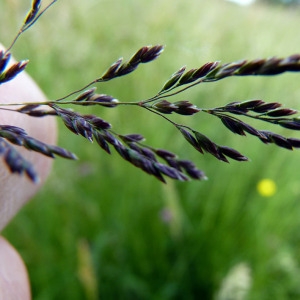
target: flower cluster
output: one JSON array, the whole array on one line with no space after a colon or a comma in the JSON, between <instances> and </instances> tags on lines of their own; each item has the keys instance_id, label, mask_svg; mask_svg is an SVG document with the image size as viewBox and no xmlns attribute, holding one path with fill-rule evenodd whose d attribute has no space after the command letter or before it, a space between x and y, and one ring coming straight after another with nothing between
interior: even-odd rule
<instances>
[{"instance_id":1,"label":"flower cluster","mask_svg":"<svg viewBox=\"0 0 300 300\"><path fill-rule=\"evenodd\" d=\"M101 84L132 73L142 64L151 62L160 56L164 49L163 45L143 46L135 52L129 60L124 62L122 57L116 61L100 76L77 90L55 100L38 103L26 103L0 104L0 109L10 110L33 117L44 117L53 116L60 118L69 131L83 137L91 142L95 141L106 153L111 154L113 148L125 161L165 183L165 177L177 180L184 181L191 179L201 180L206 178L204 172L198 169L194 163L188 160L182 159L168 150L155 148L145 144L145 138L140 133L128 134L122 134L115 131L110 123L95 115L84 115L77 111L62 106L70 106L74 107L91 105L109 108L116 108L121 105L136 106L149 112L158 115L177 129L184 139L200 153L209 153L220 161L229 162L229 158L238 161L245 161L249 159L236 150L225 145L218 145L198 130L176 122L169 118L171 113L189 116L200 113L205 113L218 118L226 128L235 134L244 136L248 134L255 136L261 141L266 144L272 143L277 146L291 150L295 148L300 148L300 139L285 137L273 132L264 130L258 130L240 118L253 119L279 126L292 130L300 130L300 119L294 116L299 112L290 108L284 108L281 103L258 100L236 101L221 107L209 108L199 107L190 100L171 101L172 97L200 84L218 81L231 76L272 76L287 72L300 72L300 54L291 55L285 58L278 58L274 57L267 59L245 60L223 64L218 61L206 63L198 68L187 70L185 66L173 73L154 96L145 100L133 102L127 102L121 101L110 95L96 93L96 84ZM31 180L36 181L38 177L34 170L34 166L21 156L13 145L17 145L50 157L59 156L70 159L76 159L76 155L58 146L48 145L30 136L21 128L9 125L0 125L0 154L11 172L20 174L25 173ZM11 50L20 35L32 26L48 8L58 0L54 0L42 10L42 0L33 0L31 7L20 29L7 50L0 52L0 84L5 84L24 70L29 61L22 61L10 64Z\"/></svg>"}]
</instances>

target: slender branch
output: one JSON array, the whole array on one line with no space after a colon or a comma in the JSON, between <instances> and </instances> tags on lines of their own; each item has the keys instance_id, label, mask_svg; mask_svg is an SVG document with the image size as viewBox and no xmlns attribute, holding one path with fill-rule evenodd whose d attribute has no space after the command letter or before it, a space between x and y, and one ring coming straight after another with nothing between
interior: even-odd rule
<instances>
[{"instance_id":1,"label":"slender branch","mask_svg":"<svg viewBox=\"0 0 300 300\"><path fill-rule=\"evenodd\" d=\"M185 128L192 131L194 130L190 127L189 126L177 123L168 118L164 115L160 113L159 112L154 110L151 107L143 105L140 106L151 112L158 115L169 122L173 125L178 129L181 128Z\"/></svg>"},{"instance_id":2,"label":"slender branch","mask_svg":"<svg viewBox=\"0 0 300 300\"><path fill-rule=\"evenodd\" d=\"M14 38L9 47L5 50L5 54L9 52L15 44L21 35L22 34L27 30L33 25L34 25L41 16L56 2L59 0L54 0L46 6L34 19L27 24L26 23L22 25L22 26L15 37Z\"/></svg>"},{"instance_id":3,"label":"slender branch","mask_svg":"<svg viewBox=\"0 0 300 300\"><path fill-rule=\"evenodd\" d=\"M101 81L98 80L100 79L96 79L92 81L83 87L68 94L67 95L62 97L55 100L53 101L57 102L60 102L68 98L85 90L92 86L94 84Z\"/></svg>"}]
</instances>

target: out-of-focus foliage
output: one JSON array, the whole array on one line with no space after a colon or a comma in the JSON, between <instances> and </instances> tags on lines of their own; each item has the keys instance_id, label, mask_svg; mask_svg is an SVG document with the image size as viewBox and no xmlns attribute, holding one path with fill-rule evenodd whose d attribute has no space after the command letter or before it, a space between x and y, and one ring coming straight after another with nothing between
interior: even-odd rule
<instances>
[{"instance_id":1,"label":"out-of-focus foliage","mask_svg":"<svg viewBox=\"0 0 300 300\"><path fill-rule=\"evenodd\" d=\"M265 2L271 4L277 4L292 5L299 5L300 3L300 1L298 0L262 0L262 2Z\"/></svg>"}]
</instances>

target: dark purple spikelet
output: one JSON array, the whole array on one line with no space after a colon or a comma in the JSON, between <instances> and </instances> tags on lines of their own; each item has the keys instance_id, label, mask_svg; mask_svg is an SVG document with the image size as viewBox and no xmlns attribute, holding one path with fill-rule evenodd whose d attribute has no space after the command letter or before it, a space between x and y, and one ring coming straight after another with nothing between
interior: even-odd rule
<instances>
[{"instance_id":1,"label":"dark purple spikelet","mask_svg":"<svg viewBox=\"0 0 300 300\"><path fill-rule=\"evenodd\" d=\"M236 150L232 148L225 146L218 146L219 151L224 155L232 159L239 161L248 161L248 158L246 157Z\"/></svg>"},{"instance_id":2,"label":"dark purple spikelet","mask_svg":"<svg viewBox=\"0 0 300 300\"><path fill-rule=\"evenodd\" d=\"M169 158L176 158L177 156L177 155L167 150L163 149L156 149L156 151L155 151L157 155L164 159Z\"/></svg>"},{"instance_id":3,"label":"dark purple spikelet","mask_svg":"<svg viewBox=\"0 0 300 300\"><path fill-rule=\"evenodd\" d=\"M144 147L142 147L141 150L141 154L142 154L146 157L150 159L150 160L154 162L155 161L157 161L156 157L154 152L148 148Z\"/></svg>"},{"instance_id":4,"label":"dark purple spikelet","mask_svg":"<svg viewBox=\"0 0 300 300\"><path fill-rule=\"evenodd\" d=\"M265 114L270 117L280 117L293 115L298 113L298 111L292 109L286 108L280 108L282 109L277 109L269 111L269 112Z\"/></svg>"},{"instance_id":5,"label":"dark purple spikelet","mask_svg":"<svg viewBox=\"0 0 300 300\"><path fill-rule=\"evenodd\" d=\"M174 168L160 163L156 163L155 165L158 170L165 175L173 179L181 181L187 181L188 179L188 177L181 172Z\"/></svg>"},{"instance_id":6,"label":"dark purple spikelet","mask_svg":"<svg viewBox=\"0 0 300 300\"><path fill-rule=\"evenodd\" d=\"M231 118L227 116L221 116L220 118L223 124L232 132L239 135L245 136L244 128L241 126L239 122L234 119Z\"/></svg>"},{"instance_id":7,"label":"dark purple spikelet","mask_svg":"<svg viewBox=\"0 0 300 300\"><path fill-rule=\"evenodd\" d=\"M264 134L260 131L256 129L250 125L241 121L240 122L241 127L242 125L243 130L252 135L260 138L264 138Z\"/></svg>"},{"instance_id":8,"label":"dark purple spikelet","mask_svg":"<svg viewBox=\"0 0 300 300\"><path fill-rule=\"evenodd\" d=\"M133 64L129 62L122 64L117 71L117 76L123 76L128 74L132 72L137 69L138 65L139 64Z\"/></svg>"},{"instance_id":9,"label":"dark purple spikelet","mask_svg":"<svg viewBox=\"0 0 300 300\"><path fill-rule=\"evenodd\" d=\"M126 143L130 149L132 149L141 154L142 154L141 148L142 147L137 144L138 143L132 142L126 142Z\"/></svg>"},{"instance_id":10,"label":"dark purple spikelet","mask_svg":"<svg viewBox=\"0 0 300 300\"><path fill-rule=\"evenodd\" d=\"M95 104L107 107L111 107L112 108L116 106L119 101L113 97L105 94L92 94L91 96L87 97L85 102L83 102L83 105L95 105ZM82 103L79 104L82 105Z\"/></svg>"},{"instance_id":11,"label":"dark purple spikelet","mask_svg":"<svg viewBox=\"0 0 300 300\"><path fill-rule=\"evenodd\" d=\"M23 145L24 136L10 130L3 130L3 128L0 132L0 136L3 138L4 138L10 142L16 145L20 145L19 146Z\"/></svg>"},{"instance_id":12,"label":"dark purple spikelet","mask_svg":"<svg viewBox=\"0 0 300 300\"><path fill-rule=\"evenodd\" d=\"M39 180L38 176L31 163L30 163L22 157L14 147L8 143L2 138L0 138L0 154L4 159L4 161L10 172L13 173L21 174L25 173L30 180L34 182L38 182Z\"/></svg>"},{"instance_id":13,"label":"dark purple spikelet","mask_svg":"<svg viewBox=\"0 0 300 300\"><path fill-rule=\"evenodd\" d=\"M91 88L87 90L86 90L77 96L77 98L73 101L79 101L77 102L83 101L92 96L95 92L96 88L94 87L92 88Z\"/></svg>"},{"instance_id":14,"label":"dark purple spikelet","mask_svg":"<svg viewBox=\"0 0 300 300\"><path fill-rule=\"evenodd\" d=\"M280 120L276 123L279 125L285 128L293 130L300 130L300 120L298 119L292 119L290 120Z\"/></svg>"},{"instance_id":15,"label":"dark purple spikelet","mask_svg":"<svg viewBox=\"0 0 300 300\"><path fill-rule=\"evenodd\" d=\"M167 164L168 165L180 171L182 171L183 167L182 169L182 166L181 166L179 161L181 161L177 158L165 157L164 160Z\"/></svg>"},{"instance_id":16,"label":"dark purple spikelet","mask_svg":"<svg viewBox=\"0 0 300 300\"><path fill-rule=\"evenodd\" d=\"M93 130L93 135L95 139L98 144L103 150L109 154L111 154L110 148L109 145L106 140L103 136L100 131L96 130L94 132Z\"/></svg>"},{"instance_id":17,"label":"dark purple spikelet","mask_svg":"<svg viewBox=\"0 0 300 300\"><path fill-rule=\"evenodd\" d=\"M183 115L192 115L200 111L202 111L193 104L186 100L183 100L172 103L166 100L162 100L158 102L154 104L153 104L152 108L161 113L167 114L171 114L173 112Z\"/></svg>"},{"instance_id":18,"label":"dark purple spikelet","mask_svg":"<svg viewBox=\"0 0 300 300\"><path fill-rule=\"evenodd\" d=\"M19 136L23 136L27 135L26 131L22 128L16 126L8 125L0 125L0 133L4 131L6 131L14 133L18 135Z\"/></svg>"},{"instance_id":19,"label":"dark purple spikelet","mask_svg":"<svg viewBox=\"0 0 300 300\"><path fill-rule=\"evenodd\" d=\"M140 142L145 140L145 138L140 134L129 134L125 135L120 135L121 139L125 142Z\"/></svg>"},{"instance_id":20,"label":"dark purple spikelet","mask_svg":"<svg viewBox=\"0 0 300 300\"><path fill-rule=\"evenodd\" d=\"M293 148L300 148L300 139L294 138L288 138L287 140Z\"/></svg>"},{"instance_id":21,"label":"dark purple spikelet","mask_svg":"<svg viewBox=\"0 0 300 300\"><path fill-rule=\"evenodd\" d=\"M178 83L178 86L190 83L196 80L196 78L192 75L198 70L196 69L191 69L189 70L182 75Z\"/></svg>"},{"instance_id":22,"label":"dark purple spikelet","mask_svg":"<svg viewBox=\"0 0 300 300\"><path fill-rule=\"evenodd\" d=\"M176 107L170 102L166 100L161 100L153 105L152 108L161 113L168 114L170 114L175 111Z\"/></svg>"},{"instance_id":23,"label":"dark purple spikelet","mask_svg":"<svg viewBox=\"0 0 300 300\"><path fill-rule=\"evenodd\" d=\"M129 62L134 65L141 63L141 59L144 54L148 51L148 47L146 46L145 46L141 48L130 58Z\"/></svg>"},{"instance_id":24,"label":"dark purple spikelet","mask_svg":"<svg viewBox=\"0 0 300 300\"><path fill-rule=\"evenodd\" d=\"M55 111L51 110L52 111L48 110L33 110L26 113L26 114L33 117L43 117L53 115L51 116L55 116L58 114Z\"/></svg>"},{"instance_id":25,"label":"dark purple spikelet","mask_svg":"<svg viewBox=\"0 0 300 300\"><path fill-rule=\"evenodd\" d=\"M94 115L84 115L84 119L92 126L99 130L106 130L111 128L111 124L104 120Z\"/></svg>"},{"instance_id":26,"label":"dark purple spikelet","mask_svg":"<svg viewBox=\"0 0 300 300\"><path fill-rule=\"evenodd\" d=\"M186 69L185 65L184 67L181 68L173 74L171 76L164 85L160 92L166 91L173 87L178 81L185 71Z\"/></svg>"},{"instance_id":27,"label":"dark purple spikelet","mask_svg":"<svg viewBox=\"0 0 300 300\"><path fill-rule=\"evenodd\" d=\"M169 79L164 85L160 92L166 91L172 88L178 87L184 85L192 83L202 78L203 78L210 73L216 70L219 66L219 62L211 62L205 64L199 68L197 69L194 68L187 71L185 66L181 68L170 77Z\"/></svg>"},{"instance_id":28,"label":"dark purple spikelet","mask_svg":"<svg viewBox=\"0 0 300 300\"><path fill-rule=\"evenodd\" d=\"M193 135L189 132L183 128L181 127L177 127L180 131L181 133L188 142L198 151L202 153L203 153L203 151L199 144Z\"/></svg>"},{"instance_id":29,"label":"dark purple spikelet","mask_svg":"<svg viewBox=\"0 0 300 300\"><path fill-rule=\"evenodd\" d=\"M105 140L110 144L116 147L122 147L122 143L111 133L108 131L103 131L102 135Z\"/></svg>"},{"instance_id":30,"label":"dark purple spikelet","mask_svg":"<svg viewBox=\"0 0 300 300\"><path fill-rule=\"evenodd\" d=\"M69 130L78 135L79 133L76 127L74 126L72 117L70 115L66 114L60 114L60 116L65 125Z\"/></svg>"},{"instance_id":31,"label":"dark purple spikelet","mask_svg":"<svg viewBox=\"0 0 300 300\"><path fill-rule=\"evenodd\" d=\"M246 61L244 60L240 61L239 61L222 65L214 75L215 78L219 79L224 78L235 75L235 71L236 73L240 68L246 64Z\"/></svg>"},{"instance_id":32,"label":"dark purple spikelet","mask_svg":"<svg viewBox=\"0 0 300 300\"><path fill-rule=\"evenodd\" d=\"M41 0L33 0L31 10L30 10L25 18L24 23L24 25L28 25L29 24L34 20L38 13L41 6Z\"/></svg>"},{"instance_id":33,"label":"dark purple spikelet","mask_svg":"<svg viewBox=\"0 0 300 300\"><path fill-rule=\"evenodd\" d=\"M187 115L192 115L201 111L199 108L190 102L186 100L181 100L183 101L178 101L173 103L174 107L175 107L174 112L178 113L176 114Z\"/></svg>"},{"instance_id":34,"label":"dark purple spikelet","mask_svg":"<svg viewBox=\"0 0 300 300\"><path fill-rule=\"evenodd\" d=\"M208 179L207 178L205 174L202 170L200 170L196 167L194 163L188 160L178 160L178 163L192 179L204 180Z\"/></svg>"},{"instance_id":35,"label":"dark purple spikelet","mask_svg":"<svg viewBox=\"0 0 300 300\"><path fill-rule=\"evenodd\" d=\"M144 53L140 56L141 63L146 63L150 62L154 60L163 52L164 48L162 45L156 45L154 46L147 46L143 48L145 48Z\"/></svg>"},{"instance_id":36,"label":"dark purple spikelet","mask_svg":"<svg viewBox=\"0 0 300 300\"><path fill-rule=\"evenodd\" d=\"M205 151L211 154L217 158L220 159L219 151L218 150L218 146L207 137L199 132L195 131L192 132L194 133L199 147Z\"/></svg>"},{"instance_id":37,"label":"dark purple spikelet","mask_svg":"<svg viewBox=\"0 0 300 300\"><path fill-rule=\"evenodd\" d=\"M39 107L41 105L37 104L32 104L23 106L19 109L17 110L22 113L27 113Z\"/></svg>"},{"instance_id":38,"label":"dark purple spikelet","mask_svg":"<svg viewBox=\"0 0 300 300\"><path fill-rule=\"evenodd\" d=\"M223 110L230 113L237 114L239 115L248 113L250 111L254 111L259 107L265 103L264 101L260 100L247 100L249 101L239 102L234 102L227 104L224 108L223 106Z\"/></svg>"},{"instance_id":39,"label":"dark purple spikelet","mask_svg":"<svg viewBox=\"0 0 300 300\"><path fill-rule=\"evenodd\" d=\"M123 59L124 58L120 58L110 66L106 72L101 76L100 80L104 80L104 81L112 79L116 77L117 77L117 71L122 63Z\"/></svg>"},{"instance_id":40,"label":"dark purple spikelet","mask_svg":"<svg viewBox=\"0 0 300 300\"><path fill-rule=\"evenodd\" d=\"M205 81L210 81L211 78L215 77L215 74L219 68L219 62L214 62L210 63L207 63L201 67L197 69L191 69L186 72L186 73L182 75L177 85L178 86L184 85L195 82L196 81L200 79L202 79Z\"/></svg>"},{"instance_id":41,"label":"dark purple spikelet","mask_svg":"<svg viewBox=\"0 0 300 300\"><path fill-rule=\"evenodd\" d=\"M253 108L253 111L257 113L265 113L271 110L272 110L276 109L282 106L280 103L275 102L271 102L269 103L261 103L263 104L256 106L258 107Z\"/></svg>"},{"instance_id":42,"label":"dark purple spikelet","mask_svg":"<svg viewBox=\"0 0 300 300\"><path fill-rule=\"evenodd\" d=\"M43 117L52 115L56 117L57 113L55 110L43 109L37 109L42 105L38 104L29 104L31 105L26 105L17 110L16 111L23 114L26 114L33 117Z\"/></svg>"},{"instance_id":43,"label":"dark purple spikelet","mask_svg":"<svg viewBox=\"0 0 300 300\"><path fill-rule=\"evenodd\" d=\"M9 52L5 53L2 49L0 52L0 78L1 76L1 75L4 71L6 68L11 57L11 53Z\"/></svg>"},{"instance_id":44,"label":"dark purple spikelet","mask_svg":"<svg viewBox=\"0 0 300 300\"><path fill-rule=\"evenodd\" d=\"M193 73L193 77L196 79L198 79L204 77L208 74L213 71L218 67L220 63L217 61L215 62L210 62L205 64L198 69Z\"/></svg>"},{"instance_id":45,"label":"dark purple spikelet","mask_svg":"<svg viewBox=\"0 0 300 300\"><path fill-rule=\"evenodd\" d=\"M86 119L82 117L76 116L77 117L73 118L72 123L77 133L81 135L87 139L92 142L93 132L92 126L91 125Z\"/></svg>"},{"instance_id":46,"label":"dark purple spikelet","mask_svg":"<svg viewBox=\"0 0 300 300\"><path fill-rule=\"evenodd\" d=\"M25 60L13 64L13 65L0 74L0 84L2 84L11 80L14 78L25 69L29 61L25 61Z\"/></svg>"},{"instance_id":47,"label":"dark purple spikelet","mask_svg":"<svg viewBox=\"0 0 300 300\"><path fill-rule=\"evenodd\" d=\"M259 107L265 103L265 102L259 99L253 99L255 100L250 100L238 103L237 106L240 108L248 110L254 110L254 112L256 108Z\"/></svg>"},{"instance_id":48,"label":"dark purple spikelet","mask_svg":"<svg viewBox=\"0 0 300 300\"><path fill-rule=\"evenodd\" d=\"M74 160L76 160L78 159L76 155L73 153L63 148L53 145L47 145L48 150L53 154L55 155L53 156L57 155L63 158Z\"/></svg>"},{"instance_id":49,"label":"dark purple spikelet","mask_svg":"<svg viewBox=\"0 0 300 300\"><path fill-rule=\"evenodd\" d=\"M131 58L128 62L123 63L123 58L118 59L118 60L109 67L107 71L97 80L96 81L98 82L110 80L119 77L126 75L133 72L133 71L137 69L138 65L141 63L146 63L154 60L161 54L163 50L163 46L159 45L155 45L157 46L146 46L139 49Z\"/></svg>"},{"instance_id":50,"label":"dark purple spikelet","mask_svg":"<svg viewBox=\"0 0 300 300\"><path fill-rule=\"evenodd\" d=\"M293 148L292 144L290 143L288 139L278 134L276 134L272 132L264 130L261 130L265 137L264 139L260 139L265 143L267 144L269 143L273 143L280 147L290 150L294 149Z\"/></svg>"},{"instance_id":51,"label":"dark purple spikelet","mask_svg":"<svg viewBox=\"0 0 300 300\"><path fill-rule=\"evenodd\" d=\"M28 149L37 152L42 153L42 154L52 158L54 158L54 156L52 152L50 150L45 143L40 142L40 141L30 137L28 137L23 139L23 146Z\"/></svg>"}]
</instances>

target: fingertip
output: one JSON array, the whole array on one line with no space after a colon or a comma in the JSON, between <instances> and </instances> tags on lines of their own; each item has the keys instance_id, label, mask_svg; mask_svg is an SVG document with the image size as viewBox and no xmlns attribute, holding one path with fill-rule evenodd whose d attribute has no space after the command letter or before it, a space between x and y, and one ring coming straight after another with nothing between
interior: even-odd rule
<instances>
[{"instance_id":1,"label":"fingertip","mask_svg":"<svg viewBox=\"0 0 300 300\"><path fill-rule=\"evenodd\" d=\"M7 240L0 236L0 299L10 300L17 299L23 300L27 300L31 299L31 294L28 274L24 262L19 254Z\"/></svg>"}]
</instances>

